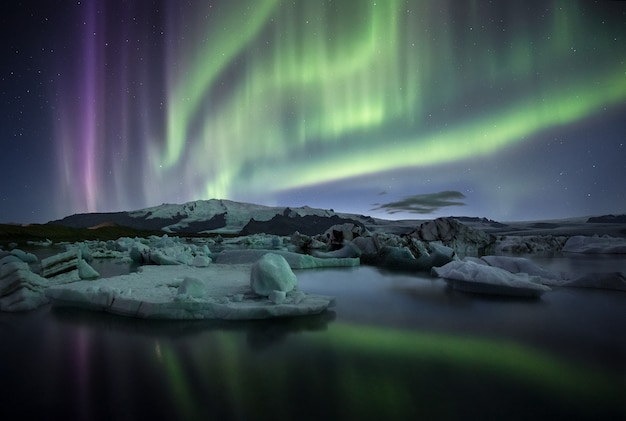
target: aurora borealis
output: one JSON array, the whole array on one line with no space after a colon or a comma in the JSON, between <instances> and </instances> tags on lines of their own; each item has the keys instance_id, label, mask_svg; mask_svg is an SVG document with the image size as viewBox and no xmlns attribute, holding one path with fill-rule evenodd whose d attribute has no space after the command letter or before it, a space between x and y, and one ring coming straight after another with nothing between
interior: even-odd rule
<instances>
[{"instance_id":1,"label":"aurora borealis","mask_svg":"<svg viewBox=\"0 0 626 421\"><path fill-rule=\"evenodd\" d=\"M622 117L626 107L626 3L606 1L452 1L349 0L320 1L242 0L233 1L84 0L55 2L31 1L2 6L1 129L1 221L45 221L74 213L126 210L201 199L220 198L272 205L325 207L340 211L385 216L381 203L401 201L406 196L452 191L465 195L465 206L447 208L441 212L506 220L524 220L624 212L626 197L621 180L626 172L626 125Z\"/></svg>"}]
</instances>

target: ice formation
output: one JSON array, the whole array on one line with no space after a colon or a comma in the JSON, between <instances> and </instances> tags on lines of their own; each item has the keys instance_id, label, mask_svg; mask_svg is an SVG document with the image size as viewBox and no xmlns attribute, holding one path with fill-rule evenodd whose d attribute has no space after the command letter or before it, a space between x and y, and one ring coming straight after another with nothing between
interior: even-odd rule
<instances>
[{"instance_id":1,"label":"ice formation","mask_svg":"<svg viewBox=\"0 0 626 421\"><path fill-rule=\"evenodd\" d=\"M612 254L626 254L626 238L622 238L606 236L591 236L571 236L563 247L563 252L576 253Z\"/></svg>"},{"instance_id":2,"label":"ice formation","mask_svg":"<svg viewBox=\"0 0 626 421\"><path fill-rule=\"evenodd\" d=\"M41 260L41 268L42 276L48 279L48 283L51 285L59 284L89 279L96 279L100 276L98 272L93 269L83 258L82 250L79 248L72 249Z\"/></svg>"},{"instance_id":3,"label":"ice formation","mask_svg":"<svg viewBox=\"0 0 626 421\"><path fill-rule=\"evenodd\" d=\"M497 239L495 251L496 254L505 253L531 253L554 252L558 252L562 250L568 238L566 236L538 235L530 235L526 236L518 235L507 235L498 237Z\"/></svg>"},{"instance_id":4,"label":"ice formation","mask_svg":"<svg viewBox=\"0 0 626 421\"><path fill-rule=\"evenodd\" d=\"M27 263L23 261L14 255L4 255L0 260L0 311L6 311L10 312L32 310L48 302L43 292L47 284L47 280L36 274L31 271Z\"/></svg>"},{"instance_id":5,"label":"ice formation","mask_svg":"<svg viewBox=\"0 0 626 421\"><path fill-rule=\"evenodd\" d=\"M437 219L423 223L409 235L424 242L433 242L438 241L454 250L457 256L461 257L470 256L477 256L492 253L495 248L495 237L492 235L480 230L474 229L452 218L437 218Z\"/></svg>"},{"instance_id":6,"label":"ice formation","mask_svg":"<svg viewBox=\"0 0 626 421\"><path fill-rule=\"evenodd\" d=\"M280 298L273 294L269 297L257 295L250 287L250 277L251 265L230 265L213 264L206 268L199 268L188 266L145 266L137 273L93 281L82 281L48 288L45 293L54 306L78 307L132 317L162 319L221 319L240 320L298 316L320 313L333 304L333 298L319 295L306 294L298 290L284 291Z\"/></svg>"},{"instance_id":7,"label":"ice formation","mask_svg":"<svg viewBox=\"0 0 626 421\"><path fill-rule=\"evenodd\" d=\"M297 287L297 278L291 269L287 261L283 256L273 253L267 253L253 264L250 273L250 284L253 291L257 294L263 296L269 296L276 291L285 292L289 292Z\"/></svg>"},{"instance_id":8,"label":"ice formation","mask_svg":"<svg viewBox=\"0 0 626 421\"><path fill-rule=\"evenodd\" d=\"M474 259L466 259L453 261L441 267L432 269L432 275L445 278L454 289L468 292L501 295L505 295L527 297L537 297L547 291L550 291L550 288L542 284L539 276L535 276L524 273L512 273L502 268L489 266L478 262Z\"/></svg>"},{"instance_id":9,"label":"ice formation","mask_svg":"<svg viewBox=\"0 0 626 421\"><path fill-rule=\"evenodd\" d=\"M327 267L347 267L358 266L360 262L359 258L321 258L303 254L279 250L227 250L218 254L215 259L216 263L225 264L238 264L253 263L259 259L264 255L268 253L272 253L277 254L285 258L289 265L293 269L309 269Z\"/></svg>"},{"instance_id":10,"label":"ice formation","mask_svg":"<svg viewBox=\"0 0 626 421\"><path fill-rule=\"evenodd\" d=\"M454 280L473 282L474 292L495 293L518 295L521 290L505 288L494 288L491 284L508 285L508 279L515 280L515 285L528 287L529 285L517 282L521 280L525 282L530 281L534 283L549 286L605 289L626 291L626 272L606 272L582 274L569 272L554 272L545 269L526 258L507 256L486 256L479 258L467 257L461 261L455 261L439 268L433 268L432 275ZM461 287L468 285L457 283L452 286Z\"/></svg>"},{"instance_id":11,"label":"ice formation","mask_svg":"<svg viewBox=\"0 0 626 421\"><path fill-rule=\"evenodd\" d=\"M562 251L568 253L626 253L626 239L610 237L508 235L497 237L467 226L453 218L441 218L391 233L373 225L368 228L354 223L337 224L314 236L295 232L290 236L267 234L253 234L245 236L184 239L165 235L145 238L120 238L114 241L88 241L66 245L67 251L37 262L37 256L15 249L0 256L0 311L32 310L52 299L56 305L79 306L137 317L176 318L220 318L243 319L309 314L321 311L332 303L330 298L309 295L297 289L297 278L292 270L328 267L349 267L364 264L411 272L432 270L433 275L447 278L452 288L481 293L539 296L553 286L604 288L626 291L626 272L584 274L549 272L525 258L496 255L477 257L494 249L499 253L516 252L525 253ZM228 206L230 228L243 222L252 209L215 201L208 203L189 204L187 221L179 218L177 223L201 224L201 216ZM108 258L145 265L138 274L87 282L80 281L100 276L89 264L91 257ZM154 218L175 221L177 207L161 206L141 216L147 222ZM262 208L266 219L274 215L275 209ZM289 210L287 217L298 216L300 210ZM310 210L302 208L303 215Z\"/></svg>"}]
</instances>

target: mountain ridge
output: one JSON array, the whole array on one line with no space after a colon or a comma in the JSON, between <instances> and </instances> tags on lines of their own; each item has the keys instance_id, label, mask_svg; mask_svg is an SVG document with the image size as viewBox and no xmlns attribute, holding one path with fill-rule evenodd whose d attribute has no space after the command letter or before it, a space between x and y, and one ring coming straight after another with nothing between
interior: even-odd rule
<instances>
[{"instance_id":1,"label":"mountain ridge","mask_svg":"<svg viewBox=\"0 0 626 421\"><path fill-rule=\"evenodd\" d=\"M323 209L306 206L299 207L269 206L219 199L198 200L181 204L163 204L138 210L102 213L84 213L71 215L61 219L48 222L52 224L75 228L89 228L105 224L114 224L141 230L159 230L169 233L181 234L202 233L229 234L238 234L252 222L267 222L277 218L289 218L293 220L304 217L315 217L319 220L330 219L333 223L354 222L362 225L365 220L370 223L374 222L373 218L362 215L337 213L332 210Z\"/></svg>"},{"instance_id":2,"label":"mountain ridge","mask_svg":"<svg viewBox=\"0 0 626 421\"><path fill-rule=\"evenodd\" d=\"M75 214L47 223L72 228L92 228L109 224L145 231L156 231L173 234L189 235L208 234L247 235L263 232L267 234L288 235L296 231L303 233L322 233L333 225L347 223L353 223L364 227L371 231L382 231L398 234L405 234L429 219L388 220L364 215L336 212L332 209L313 208L308 206L295 207L285 206L268 206L222 199L210 199L187 202L182 204L163 204L138 210L102 213L89 213ZM603 215L605 216L568 218L538 221L499 222L487 218L456 216L449 217L477 229L496 234L521 235L606 235L626 236L625 215Z\"/></svg>"}]
</instances>

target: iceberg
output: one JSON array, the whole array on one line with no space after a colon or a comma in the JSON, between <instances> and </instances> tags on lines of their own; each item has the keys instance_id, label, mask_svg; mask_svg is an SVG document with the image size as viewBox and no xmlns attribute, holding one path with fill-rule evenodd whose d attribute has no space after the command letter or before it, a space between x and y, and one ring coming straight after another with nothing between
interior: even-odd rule
<instances>
[{"instance_id":1,"label":"iceberg","mask_svg":"<svg viewBox=\"0 0 626 421\"><path fill-rule=\"evenodd\" d=\"M42 276L48 279L49 284L57 284L73 282L83 279L95 279L99 277L99 273L88 264L83 257L83 251L79 248L75 248L65 252L54 255L44 259L41 262L41 268Z\"/></svg>"},{"instance_id":2,"label":"iceberg","mask_svg":"<svg viewBox=\"0 0 626 421\"><path fill-rule=\"evenodd\" d=\"M622 254L626 253L626 238L613 237L607 236L591 236L573 236L568 239L563 248L562 252L577 253L612 254Z\"/></svg>"},{"instance_id":3,"label":"iceberg","mask_svg":"<svg viewBox=\"0 0 626 421\"><path fill-rule=\"evenodd\" d=\"M248 250L225 250L216 256L215 262L219 264L250 264L255 262L268 253L276 254L284 257L292 269L308 269L328 267L351 267L360 265L360 258L322 258L298 253L279 250L266 250L250 249Z\"/></svg>"},{"instance_id":4,"label":"iceberg","mask_svg":"<svg viewBox=\"0 0 626 421\"><path fill-rule=\"evenodd\" d=\"M567 236L539 235L506 235L498 237L495 250L495 254L508 253L537 253L558 252L562 250L567 240Z\"/></svg>"},{"instance_id":5,"label":"iceberg","mask_svg":"<svg viewBox=\"0 0 626 421\"><path fill-rule=\"evenodd\" d=\"M569 272L551 272L537 265L528 259L519 257L501 256L484 256L480 260L491 266L498 267L513 273L528 273L529 275L540 276L542 284L550 286L604 289L626 291L626 272L597 272L584 274Z\"/></svg>"},{"instance_id":6,"label":"iceberg","mask_svg":"<svg viewBox=\"0 0 626 421\"><path fill-rule=\"evenodd\" d=\"M496 238L492 235L480 230L472 228L464 224L453 218L439 218L423 223L408 235L428 243L439 241L445 246L452 248L458 257L473 256L479 256L487 254L495 249Z\"/></svg>"},{"instance_id":7,"label":"iceberg","mask_svg":"<svg viewBox=\"0 0 626 421\"><path fill-rule=\"evenodd\" d=\"M473 258L467 257L462 261L454 262L458 267L467 262L486 267L485 272L481 278L476 277L475 282L482 282L491 269L498 269L515 276L529 277L532 282L541 284L548 287L566 287L602 289L626 291L626 272L598 272L581 274L573 272L554 272L543 268L527 258L507 256L485 256L481 258ZM445 278L449 268L442 267L432 271L434 275L437 271L442 275L437 275ZM465 276L469 278L469 269L465 269ZM500 276L507 277L504 274Z\"/></svg>"},{"instance_id":8,"label":"iceberg","mask_svg":"<svg viewBox=\"0 0 626 421\"><path fill-rule=\"evenodd\" d=\"M466 292L524 297L538 297L551 288L542 284L539 276L531 275L524 273L512 273L504 269L477 262L473 259L452 261L441 267L432 267L431 274L438 277L445 278L453 289Z\"/></svg>"},{"instance_id":9,"label":"iceberg","mask_svg":"<svg viewBox=\"0 0 626 421\"><path fill-rule=\"evenodd\" d=\"M14 312L32 310L48 302L43 292L48 281L30 270L28 264L12 254L0 258L0 311Z\"/></svg>"},{"instance_id":10,"label":"iceberg","mask_svg":"<svg viewBox=\"0 0 626 421\"><path fill-rule=\"evenodd\" d=\"M205 268L186 266L144 266L136 273L91 281L81 281L63 285L53 286L45 290L45 295L55 307L73 307L106 312L124 316L151 319L170 319L181 320L204 319L245 320L309 315L321 313L334 304L334 297L304 293L296 289L279 294L273 294L269 297L257 295L250 287L251 264L233 265L213 264Z\"/></svg>"},{"instance_id":11,"label":"iceberg","mask_svg":"<svg viewBox=\"0 0 626 421\"><path fill-rule=\"evenodd\" d=\"M281 292L285 293L291 291L297 287L297 278L286 260L283 256L273 253L267 253L252 265L250 276L250 282L252 290L259 295L266 296L277 296L276 292Z\"/></svg>"}]
</instances>

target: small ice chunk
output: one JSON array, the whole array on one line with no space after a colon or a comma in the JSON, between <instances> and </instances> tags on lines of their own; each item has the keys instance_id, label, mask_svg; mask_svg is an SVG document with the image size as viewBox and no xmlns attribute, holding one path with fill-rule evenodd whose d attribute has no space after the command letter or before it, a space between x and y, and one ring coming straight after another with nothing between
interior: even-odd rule
<instances>
[{"instance_id":1,"label":"small ice chunk","mask_svg":"<svg viewBox=\"0 0 626 421\"><path fill-rule=\"evenodd\" d=\"M200 298L204 296L207 292L207 288L206 284L202 281L196 278L192 277L185 277L182 282L178 288L178 295L184 294L196 298Z\"/></svg>"},{"instance_id":2,"label":"small ice chunk","mask_svg":"<svg viewBox=\"0 0 626 421\"><path fill-rule=\"evenodd\" d=\"M100 274L90 265L84 260L80 259L77 264L78 268L79 277L84 280L92 279L96 279L100 277Z\"/></svg>"},{"instance_id":3,"label":"small ice chunk","mask_svg":"<svg viewBox=\"0 0 626 421\"><path fill-rule=\"evenodd\" d=\"M273 290L269 295L269 300L275 304L282 304L284 301L286 297L286 293L285 291Z\"/></svg>"},{"instance_id":4,"label":"small ice chunk","mask_svg":"<svg viewBox=\"0 0 626 421\"><path fill-rule=\"evenodd\" d=\"M294 304L298 304L302 302L304 300L305 296L304 292L297 290L298 291L294 291L290 294L291 298L292 299Z\"/></svg>"},{"instance_id":5,"label":"small ice chunk","mask_svg":"<svg viewBox=\"0 0 626 421\"><path fill-rule=\"evenodd\" d=\"M272 253L267 253L261 257L258 261L254 263L251 269L250 280L251 287L256 294L264 296L268 296L275 290L288 292L294 289L297 284L297 278L291 269L286 259L280 255Z\"/></svg>"},{"instance_id":6,"label":"small ice chunk","mask_svg":"<svg viewBox=\"0 0 626 421\"><path fill-rule=\"evenodd\" d=\"M211 258L205 255L197 255L193 258L192 265L192 266L197 267L208 267L211 262Z\"/></svg>"}]
</instances>

